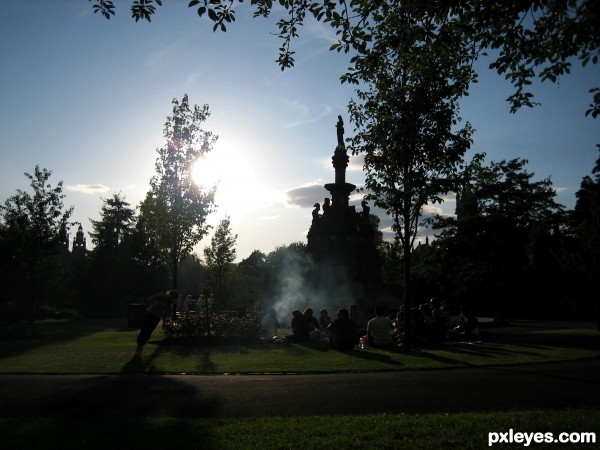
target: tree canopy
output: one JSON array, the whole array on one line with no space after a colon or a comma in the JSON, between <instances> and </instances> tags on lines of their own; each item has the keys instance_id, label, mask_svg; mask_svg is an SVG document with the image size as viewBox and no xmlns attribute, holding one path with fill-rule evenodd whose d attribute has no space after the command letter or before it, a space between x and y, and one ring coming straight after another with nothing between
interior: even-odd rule
<instances>
[{"instance_id":1,"label":"tree canopy","mask_svg":"<svg viewBox=\"0 0 600 450\"><path fill-rule=\"evenodd\" d=\"M26 283L30 286L28 298L33 302L37 301L37 296L43 294L41 289L42 277L40 272L42 265L59 252L61 247L68 246L68 229L71 224L69 220L73 212L73 207L65 208L63 201L65 196L62 191L63 182L59 181L54 188L49 182L52 172L36 165L33 174L24 173L30 183L31 193L19 189L16 194L6 200L4 206L0 205L1 235L3 246L3 257L8 259L12 271L16 268L22 273L16 274L18 278L25 276Z\"/></svg>"},{"instance_id":2,"label":"tree canopy","mask_svg":"<svg viewBox=\"0 0 600 450\"><path fill-rule=\"evenodd\" d=\"M212 270L215 275L217 288L221 288L223 284L225 272L228 265L235 261L236 255L236 251L235 246L237 238L237 234L233 234L230 227L230 219L228 215L219 223L211 240L210 246L204 248L204 255L206 259L207 266Z\"/></svg>"},{"instance_id":3,"label":"tree canopy","mask_svg":"<svg viewBox=\"0 0 600 450\"><path fill-rule=\"evenodd\" d=\"M165 146L157 149L158 156L155 167L156 171L150 182L150 189L140 208L140 214L147 240L160 252L163 262L171 269L173 288L177 288L177 268L179 263L192 252L193 247L208 233L207 217L214 207L214 198L216 187L207 187L199 185L192 176L192 166L210 150L217 138L209 131L205 131L201 127L210 114L208 105L191 107L186 94L181 101L173 100L173 115L167 118L164 130Z\"/></svg>"},{"instance_id":4,"label":"tree canopy","mask_svg":"<svg viewBox=\"0 0 600 450\"><path fill-rule=\"evenodd\" d=\"M508 98L512 112L523 106L535 106L534 95L529 90L533 79L554 82L570 72L573 62L578 61L584 66L598 63L600 55L600 4L595 0L472 0L427 1L325 0L311 1L279 0L279 5L288 14L276 21L277 34L282 40L277 61L282 69L294 66L293 40L299 38L301 28L308 15L332 27L338 36L338 41L331 46L332 50L352 52L352 64L342 80L358 82L366 63L376 61L377 54L373 49L378 29L383 23L399 19L407 12L424 23L433 22L438 26L425 35L413 27L397 29L397 38L392 47L396 52L406 52L418 41L425 48L436 42L465 45L464 65L469 66L487 51L493 52L493 61L489 67L513 83L514 91ZM191 0L188 4L200 17L205 16L213 23L213 30L227 31L226 25L236 21L235 0ZM149 20L163 2L159 0L131 0L131 13L133 20ZM249 0L254 17L269 17L275 8L273 0ZM115 14L115 3L110 0L90 0L96 13L100 13L108 19ZM587 113L596 118L600 113L600 87L589 86L593 98ZM420 64L414 70L431 70L427 66Z\"/></svg>"}]
</instances>

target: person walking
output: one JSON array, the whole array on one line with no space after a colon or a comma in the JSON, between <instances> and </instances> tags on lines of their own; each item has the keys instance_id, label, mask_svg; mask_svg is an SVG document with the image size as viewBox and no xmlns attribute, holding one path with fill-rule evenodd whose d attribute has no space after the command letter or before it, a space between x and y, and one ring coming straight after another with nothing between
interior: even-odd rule
<instances>
[{"instance_id":1,"label":"person walking","mask_svg":"<svg viewBox=\"0 0 600 450\"><path fill-rule=\"evenodd\" d=\"M173 303L177 301L180 293L176 290L170 290L165 293L158 293L151 296L146 299L146 302L150 304L144 314L140 331L136 339L137 343L137 347L135 352L135 356L141 356L144 346L149 340L153 332L156 328L161 320L171 316L172 312Z\"/></svg>"}]
</instances>

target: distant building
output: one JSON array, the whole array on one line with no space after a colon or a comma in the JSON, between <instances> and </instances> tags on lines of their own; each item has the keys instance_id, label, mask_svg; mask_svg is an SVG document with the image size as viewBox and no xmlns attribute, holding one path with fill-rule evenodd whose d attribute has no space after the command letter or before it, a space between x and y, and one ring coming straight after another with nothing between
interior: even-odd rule
<instances>
[{"instance_id":1,"label":"distant building","mask_svg":"<svg viewBox=\"0 0 600 450\"><path fill-rule=\"evenodd\" d=\"M76 234L73 240L72 249L71 253L74 260L78 260L84 257L86 251L86 239L83 230L82 224L80 223Z\"/></svg>"}]
</instances>

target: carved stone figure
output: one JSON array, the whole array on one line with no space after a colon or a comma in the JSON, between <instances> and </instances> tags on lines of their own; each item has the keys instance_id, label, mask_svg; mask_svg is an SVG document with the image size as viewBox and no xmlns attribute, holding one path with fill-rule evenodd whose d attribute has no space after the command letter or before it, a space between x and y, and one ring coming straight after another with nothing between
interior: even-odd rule
<instances>
[{"instance_id":1,"label":"carved stone figure","mask_svg":"<svg viewBox=\"0 0 600 450\"><path fill-rule=\"evenodd\" d=\"M313 223L317 223L320 217L319 214L320 209L320 205L319 203L315 203L314 206L314 208L312 212Z\"/></svg>"},{"instance_id":2,"label":"carved stone figure","mask_svg":"<svg viewBox=\"0 0 600 450\"><path fill-rule=\"evenodd\" d=\"M337 134L338 146L344 146L344 131L343 120L341 116L342 115L338 115L338 121L336 125L337 130Z\"/></svg>"}]
</instances>

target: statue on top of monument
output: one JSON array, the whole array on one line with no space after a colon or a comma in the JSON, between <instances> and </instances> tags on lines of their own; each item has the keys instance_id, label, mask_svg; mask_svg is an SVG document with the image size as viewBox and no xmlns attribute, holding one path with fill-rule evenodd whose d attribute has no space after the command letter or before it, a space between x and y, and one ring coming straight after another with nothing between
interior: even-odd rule
<instances>
[{"instance_id":1,"label":"statue on top of monument","mask_svg":"<svg viewBox=\"0 0 600 450\"><path fill-rule=\"evenodd\" d=\"M344 133L343 120L341 116L342 115L338 115L338 121L336 125L337 133L338 146L340 147L344 147Z\"/></svg>"},{"instance_id":2,"label":"statue on top of monument","mask_svg":"<svg viewBox=\"0 0 600 450\"><path fill-rule=\"evenodd\" d=\"M320 205L319 203L315 203L314 205L314 209L312 212L313 223L317 223L319 221L320 217L319 213L320 209Z\"/></svg>"},{"instance_id":3,"label":"statue on top of monument","mask_svg":"<svg viewBox=\"0 0 600 450\"><path fill-rule=\"evenodd\" d=\"M362 215L364 219L369 220L370 210L370 208L366 200L364 200L361 202L362 208Z\"/></svg>"}]
</instances>

